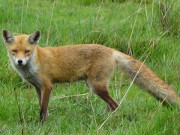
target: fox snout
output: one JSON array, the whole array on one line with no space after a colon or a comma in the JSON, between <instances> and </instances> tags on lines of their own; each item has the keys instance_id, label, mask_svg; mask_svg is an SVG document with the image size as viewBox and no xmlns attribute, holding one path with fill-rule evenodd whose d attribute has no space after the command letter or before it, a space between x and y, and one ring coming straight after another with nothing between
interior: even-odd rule
<instances>
[{"instance_id":1,"label":"fox snout","mask_svg":"<svg viewBox=\"0 0 180 135\"><path fill-rule=\"evenodd\" d=\"M21 66L27 65L26 64L27 62L23 59L17 59L15 64Z\"/></svg>"},{"instance_id":2,"label":"fox snout","mask_svg":"<svg viewBox=\"0 0 180 135\"><path fill-rule=\"evenodd\" d=\"M22 64L24 62L21 60L22 59L18 60L18 64Z\"/></svg>"},{"instance_id":3,"label":"fox snout","mask_svg":"<svg viewBox=\"0 0 180 135\"><path fill-rule=\"evenodd\" d=\"M30 57L22 58L18 58L10 54L8 54L9 58L10 58L12 63L17 66L23 66L27 65L30 60Z\"/></svg>"},{"instance_id":4,"label":"fox snout","mask_svg":"<svg viewBox=\"0 0 180 135\"><path fill-rule=\"evenodd\" d=\"M13 60L14 60L15 65L20 66L25 66L27 63L28 62L26 58L22 59L18 59L14 58Z\"/></svg>"}]
</instances>

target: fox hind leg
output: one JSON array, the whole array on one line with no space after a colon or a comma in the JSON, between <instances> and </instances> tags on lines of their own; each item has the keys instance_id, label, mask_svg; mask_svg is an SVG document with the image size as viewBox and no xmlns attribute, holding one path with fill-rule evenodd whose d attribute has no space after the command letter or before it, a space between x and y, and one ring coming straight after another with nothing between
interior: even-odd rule
<instances>
[{"instance_id":1,"label":"fox hind leg","mask_svg":"<svg viewBox=\"0 0 180 135\"><path fill-rule=\"evenodd\" d=\"M115 60L108 56L106 57L100 57L100 59L97 59L97 60L94 64L89 70L87 73L87 76L86 83L90 90L96 94L102 99L104 100L107 106L107 111L114 111L118 106L118 104L113 100L108 91L108 83L115 68ZM107 62L104 62L105 61Z\"/></svg>"},{"instance_id":2,"label":"fox hind leg","mask_svg":"<svg viewBox=\"0 0 180 135\"><path fill-rule=\"evenodd\" d=\"M88 83L89 88L102 99L106 102L107 107L107 111L114 111L118 106L118 104L113 100L108 91L108 89L105 83L101 82L94 82L92 83Z\"/></svg>"}]
</instances>

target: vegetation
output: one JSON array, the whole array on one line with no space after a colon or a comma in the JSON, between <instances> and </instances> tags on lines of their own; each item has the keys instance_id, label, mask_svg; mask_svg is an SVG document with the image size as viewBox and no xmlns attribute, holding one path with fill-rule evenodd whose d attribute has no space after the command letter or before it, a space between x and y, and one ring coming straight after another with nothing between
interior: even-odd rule
<instances>
[{"instance_id":1,"label":"vegetation","mask_svg":"<svg viewBox=\"0 0 180 135\"><path fill-rule=\"evenodd\" d=\"M121 51L131 55L137 59L145 60L145 64L149 67L164 80L170 84L180 93L180 1L161 0L157 1L153 0L42 0L35 0L31 1L27 0L0 0L0 29L4 28L16 34L25 33L29 34L37 30L41 30L42 36L39 44L42 46L60 46L70 44L95 43L101 44ZM180 117L179 110L175 107L168 107L164 106L157 100L134 85L130 86L130 82L118 71L115 72L110 83L110 91L113 98L119 103L121 103L120 107L114 114L105 112L106 107L103 101L95 95L90 93L83 82L59 84L55 85L50 98L49 111L50 115L43 124L38 122L39 114L39 106L34 88L22 80L12 68L7 56L6 48L1 37L0 44L1 44L0 57L0 133L5 135L12 134L30 134L34 135L39 134L85 134L142 135L167 135L169 134L178 135L180 131Z\"/></svg>"}]
</instances>

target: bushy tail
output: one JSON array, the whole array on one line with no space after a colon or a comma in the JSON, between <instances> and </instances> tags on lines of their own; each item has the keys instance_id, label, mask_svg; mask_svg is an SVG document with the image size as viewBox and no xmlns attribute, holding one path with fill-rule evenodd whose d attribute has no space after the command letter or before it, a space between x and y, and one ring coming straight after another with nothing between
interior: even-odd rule
<instances>
[{"instance_id":1,"label":"bushy tail","mask_svg":"<svg viewBox=\"0 0 180 135\"><path fill-rule=\"evenodd\" d=\"M134 79L134 77L136 77L134 81L138 86L144 89L155 97L159 100L164 101L164 103L169 103L173 105L178 106L180 109L180 98L175 90L156 75L147 67L142 63L140 61L136 60L130 56L120 52L116 51L113 54L113 55L117 62L119 67L129 78Z\"/></svg>"}]
</instances>

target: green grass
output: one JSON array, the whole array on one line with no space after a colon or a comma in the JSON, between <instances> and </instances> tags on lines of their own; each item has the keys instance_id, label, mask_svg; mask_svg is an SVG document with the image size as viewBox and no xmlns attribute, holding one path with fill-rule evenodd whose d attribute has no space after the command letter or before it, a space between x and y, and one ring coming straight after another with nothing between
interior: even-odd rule
<instances>
[{"instance_id":1,"label":"green grass","mask_svg":"<svg viewBox=\"0 0 180 135\"><path fill-rule=\"evenodd\" d=\"M145 63L159 76L174 87L180 95L180 22L178 22L180 17L179 11L180 7L180 2L176 1L172 4L171 16L168 21L169 31L162 26L159 10L158 3L153 0L137 0L114 0L115 2L108 1L82 0L35 0L31 1L27 0L0 0L0 29L4 28L16 34L25 33L29 34L37 30L41 31L42 35L39 45L44 46L56 46L70 44L93 43L102 44L132 55L137 59L143 61L146 56L148 57ZM131 88L121 106L107 121L98 131L98 129L111 113L105 112L106 107L103 101L95 95L88 94L84 95L79 94L90 93L83 82L59 84L54 87L50 98L49 109L50 115L43 124L38 122L39 114L39 107L36 94L34 89L26 83L22 81L12 68L8 59L6 50L1 37L0 39L1 48L0 53L0 130L3 129L2 134L6 135L11 134L38 134L86 134L141 135L178 135L180 132L180 118L179 109L162 106L160 102L134 85ZM128 80L118 71L113 76L110 83L110 91L112 96L116 101L120 102L127 90L130 84ZM68 95L70 97L59 98ZM70 95L79 95L75 97Z\"/></svg>"}]
</instances>

